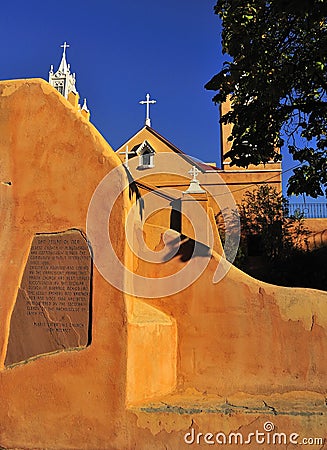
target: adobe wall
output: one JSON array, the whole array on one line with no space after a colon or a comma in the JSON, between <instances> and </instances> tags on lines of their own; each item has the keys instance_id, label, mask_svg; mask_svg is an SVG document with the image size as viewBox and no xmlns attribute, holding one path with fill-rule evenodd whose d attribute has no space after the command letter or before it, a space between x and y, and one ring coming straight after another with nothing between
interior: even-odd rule
<instances>
[{"instance_id":1,"label":"adobe wall","mask_svg":"<svg viewBox=\"0 0 327 450\"><path fill-rule=\"evenodd\" d=\"M156 268L152 264L139 259L137 265L138 275L167 279L170 288L175 288L176 293L167 297L140 300L162 312L176 322L177 332L177 362L176 385L170 393L154 396L150 393L143 397L143 402L131 402L128 408L138 416L138 427L151 431L158 440L156 445L166 445L170 449L190 447L184 441L185 432L240 432L247 436L257 430L262 431L266 420L273 424L278 432L295 432L302 436L325 437L326 419L326 406L324 402L327 366L324 355L327 349L326 331L327 325L327 293L308 289L285 288L267 284L254 279L232 266L226 276L216 285L213 281L217 267L221 260L220 256L214 252L201 276L179 293L185 275L175 280L167 277L181 272L190 261L190 249L186 242L181 251L169 261ZM162 249L164 229L148 224L143 231L146 244L153 249ZM128 344L133 356L135 374L144 372L144 361L142 349L134 347L129 336ZM289 446L282 443L273 445L278 449L285 449ZM197 447L207 448L202 436ZM258 444L252 443L249 448L258 449ZM322 442L313 448L325 448ZM204 253L194 259L199 260L205 257ZM299 444L296 448L306 448Z\"/></svg>"},{"instance_id":2,"label":"adobe wall","mask_svg":"<svg viewBox=\"0 0 327 450\"><path fill-rule=\"evenodd\" d=\"M325 218L311 218L309 219L304 219L304 225L313 233L317 233L325 231L327 228L327 219Z\"/></svg>"},{"instance_id":3,"label":"adobe wall","mask_svg":"<svg viewBox=\"0 0 327 450\"><path fill-rule=\"evenodd\" d=\"M327 364L323 355L326 350L327 304L327 293L308 289L287 288L270 285L254 279L232 266L224 278L217 285L212 282L220 258L216 254L211 259L205 271L191 286L184 290L164 299L144 300L176 320L179 338L178 383L184 390L188 387L201 391L215 392L223 396L228 396L238 391L254 394L259 393L271 394L276 392L283 393L294 390L324 392ZM176 273L187 264L180 255L160 266L160 276L164 277L172 273ZM150 276L151 264L139 261L138 272ZM147 233L158 233L158 228L148 229ZM176 291L181 279L176 281Z\"/></svg>"},{"instance_id":4,"label":"adobe wall","mask_svg":"<svg viewBox=\"0 0 327 450\"><path fill-rule=\"evenodd\" d=\"M327 245L327 218L312 218L310 219L304 219L304 226L308 229L309 233L305 240L305 243L302 244L305 249L313 250L318 249Z\"/></svg>"},{"instance_id":5,"label":"adobe wall","mask_svg":"<svg viewBox=\"0 0 327 450\"><path fill-rule=\"evenodd\" d=\"M84 231L89 203L97 185L110 170L120 165L120 161L93 126L83 119L64 98L42 80L0 82L0 146L1 154L0 181L12 184L0 184L2 232L0 238L1 267L0 347L2 352L2 365L0 369L0 447L7 449L106 450L190 449L182 437L193 429L203 432L240 431L247 433L263 429L263 424L270 419L280 431L294 431L308 437L326 434L326 408L324 399L326 372L326 292L281 288L258 282L232 267L227 276L216 285L211 281L220 257L214 253L202 275L188 288L171 296L151 299L133 298L112 287L94 267L93 280L92 339L89 347L46 355L9 368L3 367L12 310L33 236L38 232L55 232L77 227ZM114 248L120 259L142 276L156 278L175 273L188 264L191 247L187 244L167 263L151 264L131 255L126 243L124 224L132 202L125 191L117 200L109 224ZM159 250L163 248L162 228L148 226L144 231L149 247ZM102 195L99 209L99 219L108 202L108 196ZM116 267L108 260L106 268L115 274ZM179 281L166 283L173 287L179 288ZM203 442L195 448L208 448ZM285 449L286 445L275 445L277 449ZM177 235L170 233L170 243ZM246 447L257 449L256 443Z\"/></svg>"},{"instance_id":6,"label":"adobe wall","mask_svg":"<svg viewBox=\"0 0 327 450\"><path fill-rule=\"evenodd\" d=\"M234 167L235 171L231 170L226 170L221 172L220 175L230 190L237 204L241 203L245 193L248 191L252 191L256 189L265 184L274 188L279 192L281 192L281 171L276 172L268 171L268 169L260 171L261 170L237 170L240 168Z\"/></svg>"},{"instance_id":7,"label":"adobe wall","mask_svg":"<svg viewBox=\"0 0 327 450\"><path fill-rule=\"evenodd\" d=\"M125 414L127 328L123 294L109 285L95 268L93 274L92 342L90 346L84 349L55 353L9 368L3 367L10 324L10 317L34 233L63 231L72 228L77 228L85 232L88 206L95 189L105 175L120 162L109 145L91 124L87 121L55 90L42 79L8 81L0 83L0 181L10 182L10 185L0 184L1 203L0 216L2 227L0 242L0 284L1 288L0 333L1 364L0 369L0 446L9 449L17 448L30 449L124 448L115 430L121 429ZM115 231L112 239L118 254L123 260L125 238L122 224L125 207L130 202L124 193L117 201L117 209L112 220Z\"/></svg>"}]
</instances>

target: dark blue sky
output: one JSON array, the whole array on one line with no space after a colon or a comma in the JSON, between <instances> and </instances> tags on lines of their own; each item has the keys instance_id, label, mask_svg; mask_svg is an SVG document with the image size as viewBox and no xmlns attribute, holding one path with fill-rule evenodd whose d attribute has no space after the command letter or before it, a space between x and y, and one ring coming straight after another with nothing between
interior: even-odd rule
<instances>
[{"instance_id":1,"label":"dark blue sky","mask_svg":"<svg viewBox=\"0 0 327 450\"><path fill-rule=\"evenodd\" d=\"M47 79L50 64L54 64L55 71L59 64L62 50L59 46L66 40L70 45L66 56L77 79L77 88L82 98L86 96L91 113L91 121L115 149L144 125L145 108L138 103L148 91L157 103L151 110L152 126L184 151L205 160L217 161L219 137L218 122L218 112L211 100L213 93L205 91L204 84L218 71L221 61L219 19L212 13L215 1L191 0L138 0L106 0L50 2L46 1L18 1L2 3L0 19L0 36L1 79L40 77Z\"/></svg>"},{"instance_id":2,"label":"dark blue sky","mask_svg":"<svg viewBox=\"0 0 327 450\"><path fill-rule=\"evenodd\" d=\"M47 79L51 63L57 70L62 54L61 44L66 40L70 45L66 56L77 79L77 88L81 96L81 102L85 96L92 114L90 119L115 150L144 125L145 107L138 104L148 92L158 103L151 108L152 127L187 153L207 162L216 161L219 165L219 141L218 109L211 101L213 93L205 90L204 85L221 67L224 58L221 53L219 18L212 12L216 0L127 0L123 1L111 0L73 0L60 2L18 0L1 4L0 17L0 62L0 79L41 77ZM295 164L288 155L283 165L284 170ZM285 181L290 172L283 177Z\"/></svg>"}]
</instances>

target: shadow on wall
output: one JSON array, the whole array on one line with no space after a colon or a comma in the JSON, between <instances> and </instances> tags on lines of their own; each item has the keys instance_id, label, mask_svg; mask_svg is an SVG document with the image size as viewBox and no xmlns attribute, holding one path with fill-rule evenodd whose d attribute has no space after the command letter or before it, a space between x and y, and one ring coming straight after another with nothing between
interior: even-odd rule
<instances>
[{"instance_id":1,"label":"shadow on wall","mask_svg":"<svg viewBox=\"0 0 327 450\"><path fill-rule=\"evenodd\" d=\"M134 194L135 195L136 201L136 202L139 206L139 214L142 221L144 209L144 201L142 197L138 187L132 176L127 168L123 165L126 175L128 179L129 187L129 199L132 200Z\"/></svg>"},{"instance_id":2,"label":"shadow on wall","mask_svg":"<svg viewBox=\"0 0 327 450\"><path fill-rule=\"evenodd\" d=\"M210 257L211 251L209 247L203 244L185 236L181 234L182 241L179 247L179 249L175 256L178 257L179 255L181 262L186 262L195 257Z\"/></svg>"}]
</instances>

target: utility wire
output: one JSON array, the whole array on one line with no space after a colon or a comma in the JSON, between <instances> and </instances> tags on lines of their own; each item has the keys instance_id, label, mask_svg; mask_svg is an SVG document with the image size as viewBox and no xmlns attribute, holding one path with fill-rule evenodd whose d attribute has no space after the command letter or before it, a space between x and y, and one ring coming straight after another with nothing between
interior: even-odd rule
<instances>
[{"instance_id":1,"label":"utility wire","mask_svg":"<svg viewBox=\"0 0 327 450\"><path fill-rule=\"evenodd\" d=\"M262 181L257 183L253 183L238 189L232 190L230 192L213 195L211 196L214 197L218 197L241 191L247 189L252 186L256 186L260 184L264 184L268 181L272 180L272 179L280 176L292 170L301 166L301 164L299 164L297 165L292 167L281 172L266 179ZM245 172L243 173L246 173L246 169Z\"/></svg>"}]
</instances>

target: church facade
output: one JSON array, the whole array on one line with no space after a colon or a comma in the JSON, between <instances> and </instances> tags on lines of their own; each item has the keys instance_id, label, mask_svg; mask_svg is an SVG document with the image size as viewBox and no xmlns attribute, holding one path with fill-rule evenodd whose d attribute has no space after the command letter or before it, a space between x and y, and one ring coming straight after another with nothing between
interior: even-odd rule
<instances>
[{"instance_id":1,"label":"church facade","mask_svg":"<svg viewBox=\"0 0 327 450\"><path fill-rule=\"evenodd\" d=\"M150 105L157 102L151 99L148 93L146 99L140 103L146 105L146 115L144 127L121 145L116 151L121 160L127 167L133 177L139 179L141 175L146 178L153 188L175 188L182 191L188 188L189 172L194 166L199 172L199 182L205 188L209 186L214 192L213 196L227 195L223 193L219 193L223 184L234 197L236 203L240 202L245 192L254 189L260 185L267 184L274 187L281 193L281 163L269 163L265 165L261 164L257 166L252 165L247 168L232 167L229 160L224 157L231 147L227 139L231 131L231 125L221 125L220 158L223 166L219 168L212 164L207 164L194 159L185 152L179 149L151 126L150 111ZM49 83L73 105L85 118L90 119L90 112L84 99L83 105L79 106L79 96L76 86L76 74L71 72L70 64L67 64L66 49L70 46L64 41L62 57L58 68L55 72L52 64L49 73ZM164 153L174 155L174 165L176 165L176 183L173 176L165 177L165 171L173 162L164 161ZM221 106L221 114L226 114L231 104L227 102Z\"/></svg>"},{"instance_id":2,"label":"church facade","mask_svg":"<svg viewBox=\"0 0 327 450\"><path fill-rule=\"evenodd\" d=\"M214 191L213 195L217 197L225 195L222 191L223 184L232 195L236 203L241 202L243 196L246 191L254 189L263 184L273 186L278 192L282 192L281 177L282 172L281 163L270 162L267 164L251 165L247 168L240 168L231 166L230 159L224 157L231 147L227 139L232 129L229 125L221 125L221 154L222 168L215 167L216 165L204 163L188 155L151 127L151 121L147 111L145 126L119 147L116 152L123 163L127 163L132 176L137 178L144 177L155 187L168 187L182 190L187 188L190 176L188 174L192 167L196 167L199 172L199 180L204 189L210 186L210 191ZM164 161L163 152L174 156L174 162L176 169L181 178L175 184L171 175L167 181L164 170L172 164ZM229 107L230 103L226 102L222 107L223 115Z\"/></svg>"}]
</instances>

